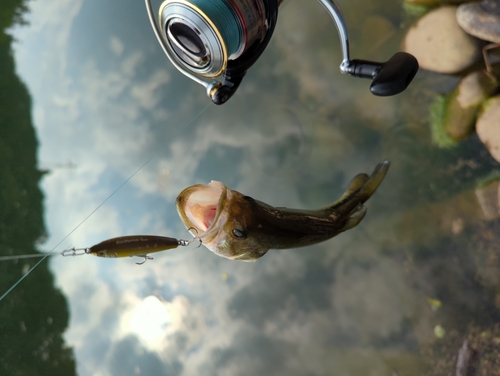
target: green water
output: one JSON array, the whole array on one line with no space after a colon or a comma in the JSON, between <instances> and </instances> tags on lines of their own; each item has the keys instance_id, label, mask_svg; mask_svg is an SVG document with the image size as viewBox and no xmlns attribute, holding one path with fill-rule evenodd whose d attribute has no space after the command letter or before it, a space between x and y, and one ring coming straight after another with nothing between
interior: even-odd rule
<instances>
[{"instance_id":1,"label":"green water","mask_svg":"<svg viewBox=\"0 0 500 376\"><path fill-rule=\"evenodd\" d=\"M483 374L492 374L485 364L497 369L499 302L498 220L485 221L478 213L474 193L477 182L500 168L475 135L452 149L440 149L431 142L428 109L435 94L448 92L458 79L420 71L407 91L395 97L377 98L368 93L369 81L342 76L338 68L341 58L335 27L320 4L288 0L281 8L276 32L266 52L245 78L237 94L223 107L210 106L203 89L174 70L156 43L141 1L71 1L27 2L26 26L9 29L15 41L2 33L0 135L0 254L9 255L90 246L110 237L143 233L188 238L175 210L175 197L186 186L216 180L269 205L316 209L337 200L355 174L370 171L383 159L391 160L391 169L382 185L367 204L368 214L359 226L327 242L301 249L272 251L253 264L221 259L201 246L160 253L140 267L133 259L105 260L87 256L71 258L56 257L42 263L0 303L0 375L354 375L451 375L464 337L475 347ZM398 1L340 1L350 34L352 57L384 61L397 51L410 21ZM37 261L1 262L0 285L2 294ZM131 179L75 231L71 231L132 175ZM12 11L3 24L11 27Z\"/></svg>"}]
</instances>

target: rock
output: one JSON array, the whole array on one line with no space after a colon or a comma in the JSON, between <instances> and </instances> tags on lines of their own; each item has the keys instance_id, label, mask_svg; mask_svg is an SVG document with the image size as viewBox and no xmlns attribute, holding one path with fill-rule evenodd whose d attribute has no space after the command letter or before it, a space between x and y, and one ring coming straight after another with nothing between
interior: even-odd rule
<instances>
[{"instance_id":1,"label":"rock","mask_svg":"<svg viewBox=\"0 0 500 376\"><path fill-rule=\"evenodd\" d=\"M482 103L498 89L498 81L482 71L476 71L465 76L451 93L445 96L439 96L432 104L430 110L431 127L433 142L438 146L444 148L456 146L458 141L465 139L473 133L478 112Z\"/></svg>"},{"instance_id":2,"label":"rock","mask_svg":"<svg viewBox=\"0 0 500 376\"><path fill-rule=\"evenodd\" d=\"M431 105L430 110L430 118L433 143L442 148L447 148L456 146L458 142L470 136L474 131L477 117L483 103L498 90L499 86L498 80L483 70L471 72L464 77L453 91L447 95L437 97ZM499 68L500 64L491 67L496 70Z\"/></svg>"},{"instance_id":3,"label":"rock","mask_svg":"<svg viewBox=\"0 0 500 376\"><path fill-rule=\"evenodd\" d=\"M446 133L454 140L458 141L466 138L474 132L475 121L481 104L496 91L498 85L497 81L485 73L485 71L481 70L469 74L463 78L457 87L451 94L450 98L447 103L443 125Z\"/></svg>"},{"instance_id":4,"label":"rock","mask_svg":"<svg viewBox=\"0 0 500 376\"><path fill-rule=\"evenodd\" d=\"M466 2L471 0L405 0L405 3L413 5L417 5L421 6L432 7L439 6L445 4L458 4Z\"/></svg>"},{"instance_id":5,"label":"rock","mask_svg":"<svg viewBox=\"0 0 500 376\"><path fill-rule=\"evenodd\" d=\"M476 124L476 131L480 139L489 151L493 158L500 162L500 95L498 95L485 102L485 104Z\"/></svg>"},{"instance_id":6,"label":"rock","mask_svg":"<svg viewBox=\"0 0 500 376\"><path fill-rule=\"evenodd\" d=\"M415 56L419 62L420 67L429 70L441 73L457 73L469 67L473 64L478 61L481 56L481 42L477 39L467 34L458 24L456 18L456 13L457 7L453 6L444 6L431 11L418 20L408 32L405 38L404 45L405 51Z\"/></svg>"},{"instance_id":7,"label":"rock","mask_svg":"<svg viewBox=\"0 0 500 376\"><path fill-rule=\"evenodd\" d=\"M497 0L482 0L484 1L463 4L458 7L456 15L458 24L469 34L483 40L496 43L500 43L500 2Z\"/></svg>"},{"instance_id":8,"label":"rock","mask_svg":"<svg viewBox=\"0 0 500 376\"><path fill-rule=\"evenodd\" d=\"M450 148L454 147L458 145L458 141L453 140L445 131L445 124L447 104L451 95L452 94L445 95L438 95L431 104L429 109L430 117L431 134L433 143L441 148Z\"/></svg>"},{"instance_id":9,"label":"rock","mask_svg":"<svg viewBox=\"0 0 500 376\"><path fill-rule=\"evenodd\" d=\"M500 218L500 177L496 175L496 179L494 179L482 184L475 189L475 193L484 215L485 220L492 220Z\"/></svg>"}]
</instances>

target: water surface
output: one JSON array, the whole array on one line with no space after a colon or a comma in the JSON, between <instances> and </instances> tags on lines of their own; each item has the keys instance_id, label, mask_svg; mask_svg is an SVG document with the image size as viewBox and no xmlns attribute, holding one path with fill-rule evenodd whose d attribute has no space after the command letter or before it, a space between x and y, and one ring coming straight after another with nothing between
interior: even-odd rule
<instances>
[{"instance_id":1,"label":"water surface","mask_svg":"<svg viewBox=\"0 0 500 376\"><path fill-rule=\"evenodd\" d=\"M393 375L419 375L434 372L436 362L457 353L462 339L470 330L487 331L498 318L494 252L496 221L459 220L468 213L445 213L497 166L474 136L453 150L441 150L432 144L428 122L428 106L434 92L446 92L457 80L421 71L407 91L393 98L376 98L368 92L369 81L342 76L338 68L341 58L336 28L319 3L288 0L281 8L276 32L265 54L249 72L237 94L223 107L210 106L203 88L176 72L158 47L141 1L52 0L28 3L27 25L13 27L15 68L31 95L32 120L39 144L28 149L36 155L36 169L46 171L39 183L43 196L43 219L47 236L36 248L44 251L57 250L88 246L119 235L150 234L189 238L175 211L175 197L186 186L216 180L268 204L306 209L322 207L337 199L357 172L370 172L379 160L390 159L393 165L383 184L368 203L368 215L358 227L327 242L303 249L272 251L255 263L234 262L218 257L203 248L182 248L160 254L138 267L133 259L107 260L86 256L71 258L53 257L48 264L56 285L67 301L69 320L63 303L52 303L58 293L48 286L35 291L43 311L20 309L18 314L8 316L16 350L4 365L13 374L25 374L16 353L28 349L28 340L48 322L58 324L66 347L78 375ZM351 36L352 57L385 61L397 51L409 21L398 1L340 1ZM35 298L24 294L37 288L27 283L43 270L41 265L1 302L3 306ZM32 356L50 365L44 374L53 374L62 367L52 361L55 353L31 352ZM35 239L11 245L17 254L32 253ZM20 337L16 333L24 329L19 314L39 317ZM35 262L24 261L8 267L19 267L18 277ZM442 218L459 221L462 227L439 226ZM74 231L77 226L119 187L118 191ZM446 331L443 339L436 338L437 325ZM27 221L16 226L21 238Z\"/></svg>"}]
</instances>

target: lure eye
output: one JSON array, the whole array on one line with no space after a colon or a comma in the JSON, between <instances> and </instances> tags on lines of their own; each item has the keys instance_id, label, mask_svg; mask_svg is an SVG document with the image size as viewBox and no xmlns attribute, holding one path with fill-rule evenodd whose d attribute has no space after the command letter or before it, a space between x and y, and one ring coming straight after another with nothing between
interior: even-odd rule
<instances>
[{"instance_id":1,"label":"lure eye","mask_svg":"<svg viewBox=\"0 0 500 376\"><path fill-rule=\"evenodd\" d=\"M246 238L247 237L247 233L241 228L234 228L232 231L232 235L237 239L241 239L241 240Z\"/></svg>"},{"instance_id":2,"label":"lure eye","mask_svg":"<svg viewBox=\"0 0 500 376\"><path fill-rule=\"evenodd\" d=\"M101 257L105 257L107 256L107 252L104 250L102 250L98 252L97 255L97 256Z\"/></svg>"}]
</instances>

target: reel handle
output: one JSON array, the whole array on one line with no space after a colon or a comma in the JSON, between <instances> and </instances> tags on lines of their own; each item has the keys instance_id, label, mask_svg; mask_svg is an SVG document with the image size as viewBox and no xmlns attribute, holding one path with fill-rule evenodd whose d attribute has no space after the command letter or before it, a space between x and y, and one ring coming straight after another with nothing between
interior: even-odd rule
<instances>
[{"instance_id":1,"label":"reel handle","mask_svg":"<svg viewBox=\"0 0 500 376\"><path fill-rule=\"evenodd\" d=\"M349 52L349 46L347 30L341 11L335 0L318 0L323 5L334 21L338 32L342 50L343 60L340 66L341 73L348 74L356 77L369 78L373 80L369 90L375 95L380 96L390 96L398 94L406 89L416 74L419 67L417 59L414 56L404 52L398 52L385 63L381 63L355 59L350 61Z\"/></svg>"},{"instance_id":2,"label":"reel handle","mask_svg":"<svg viewBox=\"0 0 500 376\"><path fill-rule=\"evenodd\" d=\"M385 63L380 63L356 59L351 61L348 73L353 76L372 79L373 81L369 88L372 94L379 96L390 96L398 94L406 89L416 74L419 67L418 62L413 55L403 52L399 52L394 55Z\"/></svg>"}]
</instances>

